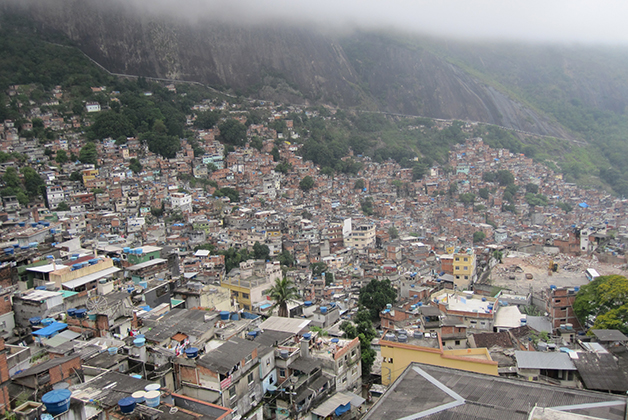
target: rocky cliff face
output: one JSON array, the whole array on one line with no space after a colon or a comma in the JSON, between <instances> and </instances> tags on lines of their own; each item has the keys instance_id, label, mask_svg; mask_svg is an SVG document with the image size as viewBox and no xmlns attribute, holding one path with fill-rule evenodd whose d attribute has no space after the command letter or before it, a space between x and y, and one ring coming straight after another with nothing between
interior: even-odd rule
<instances>
[{"instance_id":1,"label":"rocky cliff face","mask_svg":"<svg viewBox=\"0 0 628 420\"><path fill-rule=\"evenodd\" d=\"M112 72L203 82L212 86L232 89L237 92L274 100L288 100L295 103L325 102L341 106L376 109L406 114L487 122L536 133L561 137L570 137L564 128L541 113L516 100L508 92L482 80L476 73L431 50L369 34L335 35L292 26L240 26L210 21L193 23L173 18L142 14L127 7L106 7L94 0L47 0L26 11L42 30L60 32L69 38L88 55Z\"/></svg>"}]
</instances>

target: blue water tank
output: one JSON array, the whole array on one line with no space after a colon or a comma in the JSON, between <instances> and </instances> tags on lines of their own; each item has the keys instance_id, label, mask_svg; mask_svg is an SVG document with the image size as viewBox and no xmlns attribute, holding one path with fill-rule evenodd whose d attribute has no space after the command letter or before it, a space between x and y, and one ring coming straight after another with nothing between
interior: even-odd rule
<instances>
[{"instance_id":1,"label":"blue water tank","mask_svg":"<svg viewBox=\"0 0 628 420\"><path fill-rule=\"evenodd\" d=\"M228 311L222 311L221 310L220 315L221 320L228 320L230 315L230 312Z\"/></svg>"},{"instance_id":2,"label":"blue water tank","mask_svg":"<svg viewBox=\"0 0 628 420\"><path fill-rule=\"evenodd\" d=\"M41 324L46 327L47 326L51 325L54 321L54 319L50 318L45 318L41 320Z\"/></svg>"},{"instance_id":3,"label":"blue water tank","mask_svg":"<svg viewBox=\"0 0 628 420\"><path fill-rule=\"evenodd\" d=\"M306 333L304 334L303 335L303 339L306 340L310 340L311 338L311 333Z\"/></svg>"},{"instance_id":4,"label":"blue water tank","mask_svg":"<svg viewBox=\"0 0 628 420\"><path fill-rule=\"evenodd\" d=\"M257 336L257 332L255 331L250 331L246 334L250 337L255 338Z\"/></svg>"},{"instance_id":5,"label":"blue water tank","mask_svg":"<svg viewBox=\"0 0 628 420\"><path fill-rule=\"evenodd\" d=\"M14 253L14 248L10 247L11 248L6 248L4 249L4 253L8 255L13 255Z\"/></svg>"},{"instance_id":6,"label":"blue water tank","mask_svg":"<svg viewBox=\"0 0 628 420\"><path fill-rule=\"evenodd\" d=\"M136 402L135 398L131 397L126 397L124 398L119 400L118 403L121 412L125 414L129 414L133 412L135 408L136 404Z\"/></svg>"},{"instance_id":7,"label":"blue water tank","mask_svg":"<svg viewBox=\"0 0 628 420\"><path fill-rule=\"evenodd\" d=\"M25 226L25 222L18 222L18 226L20 227L24 227Z\"/></svg>"},{"instance_id":8,"label":"blue water tank","mask_svg":"<svg viewBox=\"0 0 628 420\"><path fill-rule=\"evenodd\" d=\"M198 355L198 348L194 347L192 347L185 350L185 351L187 358L192 359L196 358Z\"/></svg>"},{"instance_id":9,"label":"blue water tank","mask_svg":"<svg viewBox=\"0 0 628 420\"><path fill-rule=\"evenodd\" d=\"M82 263L75 263L77 264L73 264L72 267L75 270L81 269L83 267Z\"/></svg>"},{"instance_id":10,"label":"blue water tank","mask_svg":"<svg viewBox=\"0 0 628 420\"><path fill-rule=\"evenodd\" d=\"M72 317L76 315L75 314L77 310L76 308L71 308L67 310L67 312L68 316Z\"/></svg>"},{"instance_id":11,"label":"blue water tank","mask_svg":"<svg viewBox=\"0 0 628 420\"><path fill-rule=\"evenodd\" d=\"M423 305L423 303L422 302L418 302L417 306L418 305L420 307L424 306Z\"/></svg>"},{"instance_id":12,"label":"blue water tank","mask_svg":"<svg viewBox=\"0 0 628 420\"><path fill-rule=\"evenodd\" d=\"M98 263L99 261L99 259L95 258L93 259L88 260L89 265L94 265Z\"/></svg>"},{"instance_id":13,"label":"blue water tank","mask_svg":"<svg viewBox=\"0 0 628 420\"><path fill-rule=\"evenodd\" d=\"M143 253L143 249L141 248L137 248L136 250L135 248L135 252L137 255L141 255Z\"/></svg>"},{"instance_id":14,"label":"blue water tank","mask_svg":"<svg viewBox=\"0 0 628 420\"><path fill-rule=\"evenodd\" d=\"M131 250L131 248L129 247L124 247L123 250L124 253L129 253Z\"/></svg>"},{"instance_id":15,"label":"blue water tank","mask_svg":"<svg viewBox=\"0 0 628 420\"><path fill-rule=\"evenodd\" d=\"M481 301L482 300L484 302L488 301L487 300L486 297L482 297Z\"/></svg>"},{"instance_id":16,"label":"blue water tank","mask_svg":"<svg viewBox=\"0 0 628 420\"><path fill-rule=\"evenodd\" d=\"M550 285L550 290L556 290L557 288L557 286L555 285Z\"/></svg>"},{"instance_id":17,"label":"blue water tank","mask_svg":"<svg viewBox=\"0 0 628 420\"><path fill-rule=\"evenodd\" d=\"M331 340L332 344L333 342L334 344L339 342L339 339L337 338L332 338Z\"/></svg>"},{"instance_id":18,"label":"blue water tank","mask_svg":"<svg viewBox=\"0 0 628 420\"><path fill-rule=\"evenodd\" d=\"M118 347L111 347L107 349L107 350L110 355L114 355L117 354L118 350Z\"/></svg>"},{"instance_id":19,"label":"blue water tank","mask_svg":"<svg viewBox=\"0 0 628 420\"><path fill-rule=\"evenodd\" d=\"M325 306L321 306L320 308L320 312L323 314L327 313L327 309L329 309Z\"/></svg>"},{"instance_id":20,"label":"blue water tank","mask_svg":"<svg viewBox=\"0 0 628 420\"><path fill-rule=\"evenodd\" d=\"M312 304L312 302L310 301L305 301L304 304L306 307L310 307Z\"/></svg>"},{"instance_id":21,"label":"blue water tank","mask_svg":"<svg viewBox=\"0 0 628 420\"><path fill-rule=\"evenodd\" d=\"M59 390L54 390L47 393L42 396L42 401L45 405L48 413L54 416L58 415L65 412L69 409L71 398L72 392L67 389L57 389Z\"/></svg>"},{"instance_id":22,"label":"blue water tank","mask_svg":"<svg viewBox=\"0 0 628 420\"><path fill-rule=\"evenodd\" d=\"M38 286L34 289L37 290L46 290L46 286Z\"/></svg>"},{"instance_id":23,"label":"blue water tank","mask_svg":"<svg viewBox=\"0 0 628 420\"><path fill-rule=\"evenodd\" d=\"M231 320L238 321L239 321L240 317L238 313L234 313L232 314L231 315Z\"/></svg>"},{"instance_id":24,"label":"blue water tank","mask_svg":"<svg viewBox=\"0 0 628 420\"><path fill-rule=\"evenodd\" d=\"M75 311L75 316L78 318L84 318L87 311L86 309L79 309Z\"/></svg>"},{"instance_id":25,"label":"blue water tank","mask_svg":"<svg viewBox=\"0 0 628 420\"><path fill-rule=\"evenodd\" d=\"M37 325L41 324L41 318L39 317L31 317L33 318L29 318L29 323L32 325Z\"/></svg>"},{"instance_id":26,"label":"blue water tank","mask_svg":"<svg viewBox=\"0 0 628 420\"><path fill-rule=\"evenodd\" d=\"M134 346L137 347L142 347L145 345L146 339L144 338L135 338L133 341Z\"/></svg>"},{"instance_id":27,"label":"blue water tank","mask_svg":"<svg viewBox=\"0 0 628 420\"><path fill-rule=\"evenodd\" d=\"M32 222L31 225L31 227L36 227L38 224L36 222Z\"/></svg>"},{"instance_id":28,"label":"blue water tank","mask_svg":"<svg viewBox=\"0 0 628 420\"><path fill-rule=\"evenodd\" d=\"M579 292L580 287L579 289L579 287L574 287L574 290L576 293Z\"/></svg>"}]
</instances>

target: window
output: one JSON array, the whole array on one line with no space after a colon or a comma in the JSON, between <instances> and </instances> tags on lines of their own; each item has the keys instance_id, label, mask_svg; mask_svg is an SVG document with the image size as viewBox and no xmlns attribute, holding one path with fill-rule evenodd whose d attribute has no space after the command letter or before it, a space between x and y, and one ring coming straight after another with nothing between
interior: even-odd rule
<instances>
[{"instance_id":1,"label":"window","mask_svg":"<svg viewBox=\"0 0 628 420\"><path fill-rule=\"evenodd\" d=\"M466 256L464 259L464 262L467 262L468 260L468 259Z\"/></svg>"},{"instance_id":2,"label":"window","mask_svg":"<svg viewBox=\"0 0 628 420\"><path fill-rule=\"evenodd\" d=\"M356 353L356 349L353 349L351 352L351 356L352 358L355 357Z\"/></svg>"},{"instance_id":3,"label":"window","mask_svg":"<svg viewBox=\"0 0 628 420\"><path fill-rule=\"evenodd\" d=\"M456 256L455 261L460 261L460 259L461 258L457 257Z\"/></svg>"},{"instance_id":4,"label":"window","mask_svg":"<svg viewBox=\"0 0 628 420\"><path fill-rule=\"evenodd\" d=\"M249 294L245 293L242 293L242 297L243 299L247 299L249 298Z\"/></svg>"},{"instance_id":5,"label":"window","mask_svg":"<svg viewBox=\"0 0 628 420\"><path fill-rule=\"evenodd\" d=\"M245 358L245 363L247 363L251 361L252 359L252 355L247 355Z\"/></svg>"},{"instance_id":6,"label":"window","mask_svg":"<svg viewBox=\"0 0 628 420\"><path fill-rule=\"evenodd\" d=\"M286 370L282 368L280 368L279 371L279 375L281 378L285 378L286 376Z\"/></svg>"},{"instance_id":7,"label":"window","mask_svg":"<svg viewBox=\"0 0 628 420\"><path fill-rule=\"evenodd\" d=\"M456 270L460 270L460 267L458 266L455 267Z\"/></svg>"},{"instance_id":8,"label":"window","mask_svg":"<svg viewBox=\"0 0 628 420\"><path fill-rule=\"evenodd\" d=\"M456 340L455 343L456 346L460 345L460 340Z\"/></svg>"},{"instance_id":9,"label":"window","mask_svg":"<svg viewBox=\"0 0 628 420\"><path fill-rule=\"evenodd\" d=\"M468 267L467 266L463 266L463 270L466 271L468 270Z\"/></svg>"},{"instance_id":10,"label":"window","mask_svg":"<svg viewBox=\"0 0 628 420\"><path fill-rule=\"evenodd\" d=\"M229 398L232 399L236 397L236 391L235 386L229 389Z\"/></svg>"},{"instance_id":11,"label":"window","mask_svg":"<svg viewBox=\"0 0 628 420\"><path fill-rule=\"evenodd\" d=\"M254 373L252 372L248 375L247 379L250 386L253 383L254 379Z\"/></svg>"},{"instance_id":12,"label":"window","mask_svg":"<svg viewBox=\"0 0 628 420\"><path fill-rule=\"evenodd\" d=\"M464 278L466 280L468 280L468 275L465 275Z\"/></svg>"},{"instance_id":13,"label":"window","mask_svg":"<svg viewBox=\"0 0 628 420\"><path fill-rule=\"evenodd\" d=\"M345 375L342 379L342 382L343 384L347 382L347 378Z\"/></svg>"},{"instance_id":14,"label":"window","mask_svg":"<svg viewBox=\"0 0 628 420\"><path fill-rule=\"evenodd\" d=\"M559 303L562 301L559 299L555 299L554 301L555 303Z\"/></svg>"},{"instance_id":15,"label":"window","mask_svg":"<svg viewBox=\"0 0 628 420\"><path fill-rule=\"evenodd\" d=\"M249 308L250 310L249 305L243 305L243 309L245 310L249 310Z\"/></svg>"}]
</instances>

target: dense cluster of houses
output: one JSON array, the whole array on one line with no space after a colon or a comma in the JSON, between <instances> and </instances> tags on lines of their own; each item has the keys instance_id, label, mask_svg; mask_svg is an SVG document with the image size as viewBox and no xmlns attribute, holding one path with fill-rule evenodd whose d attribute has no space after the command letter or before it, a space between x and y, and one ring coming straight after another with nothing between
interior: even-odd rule
<instances>
[{"instance_id":1,"label":"dense cluster of houses","mask_svg":"<svg viewBox=\"0 0 628 420\"><path fill-rule=\"evenodd\" d=\"M363 395L360 340L345 340L339 326L356 312L360 288L373 279L390 279L399 299L380 312L379 336L372 344L379 354L372 372L389 386L416 363L488 375L515 376L544 383L620 393L628 391L623 362L626 337L616 331L596 332L597 341L577 334L582 328L569 310L577 289L556 287L544 291L546 316L527 316L522 308L533 304L533 297L503 292L495 296L483 280L498 261L494 251L554 252L625 265L627 202L598 191L582 189L526 156L490 148L478 137L453 147L446 165L432 167L423 179L413 180L412 172L389 160L381 163L353 154L349 157L362 165L357 174L322 175L317 166L300 158L297 140L308 135L295 129L289 115L316 111L258 102L246 106L206 101L194 107L194 111L219 109L232 118L243 119L246 109L261 108L286 124L286 132L277 132L265 123L249 125L246 137L263 139L261 149L244 145L226 154L217 129L193 129L194 113L187 118L195 143L184 140L176 157L168 160L152 153L135 137L120 145L110 138L97 143L98 164L57 163L50 157L61 150L78 155L85 142L80 130L88 120L59 120L54 111L32 108L26 119L38 118L60 135L42 148L38 140L26 141L10 120L0 127L0 151L26 153L27 160L10 159L0 164L0 174L10 167L33 166L46 183L46 201L23 206L12 196L3 197L0 212L0 321L4 350L0 355L0 410L10 408L10 401L25 400L23 410L41 410L42 395L68 388L72 391L66 418L214 418L358 418L378 391ZM290 318L276 317L269 291L284 275L295 283L301 298L289 303ZM510 171L520 190L505 200L506 185L485 179L484 172ZM531 205L525 199L525 185L534 184L547 199L547 206ZM264 258L231 261L230 252L247 249L251 254L262 246ZM289 171L278 171L272 152L276 146ZM129 413L119 401L137 394L137 405ZM314 187L306 191L298 185L305 176L313 177ZM601 384L597 368L614 372ZM362 212L362 202L372 202L372 215ZM91 102L85 108L90 115L102 110ZM457 198L466 192L474 195L471 204ZM224 188L238 191L238 200L224 193ZM140 162L141 170L131 169L131 158ZM55 88L54 97L63 98L62 88ZM143 395L158 390L160 399ZM480 197L480 189L489 191L488 199ZM503 211L507 200L515 211ZM477 231L485 238L472 243Z\"/></svg>"}]
</instances>

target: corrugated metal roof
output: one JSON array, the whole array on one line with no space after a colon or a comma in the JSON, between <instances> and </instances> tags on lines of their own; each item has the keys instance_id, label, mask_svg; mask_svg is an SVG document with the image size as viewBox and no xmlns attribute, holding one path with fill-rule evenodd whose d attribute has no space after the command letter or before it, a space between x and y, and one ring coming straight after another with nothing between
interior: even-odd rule
<instances>
[{"instance_id":1,"label":"corrugated metal roof","mask_svg":"<svg viewBox=\"0 0 628 420\"><path fill-rule=\"evenodd\" d=\"M515 356L517 363L518 369L542 369L565 370L577 370L570 357L566 353L558 352L540 352L520 351L516 351Z\"/></svg>"}]
</instances>

